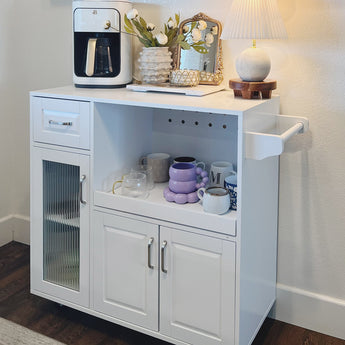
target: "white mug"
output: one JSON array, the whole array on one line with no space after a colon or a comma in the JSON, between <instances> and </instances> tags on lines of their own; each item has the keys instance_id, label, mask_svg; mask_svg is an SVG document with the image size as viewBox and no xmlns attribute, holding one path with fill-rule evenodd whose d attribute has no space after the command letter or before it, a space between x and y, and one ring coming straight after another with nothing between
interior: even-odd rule
<instances>
[{"instance_id":1,"label":"white mug","mask_svg":"<svg viewBox=\"0 0 345 345\"><path fill-rule=\"evenodd\" d=\"M152 167L153 181L159 183L163 182L167 182L169 179L170 156L170 155L166 153L152 153L140 158L139 163L140 164L144 165L145 164Z\"/></svg>"},{"instance_id":2,"label":"white mug","mask_svg":"<svg viewBox=\"0 0 345 345\"><path fill-rule=\"evenodd\" d=\"M216 214L221 214L225 213L229 210L230 206L230 197L229 190L223 187L208 187L207 189L203 188L198 189L197 194L199 198L202 202L203 208L205 212Z\"/></svg>"},{"instance_id":3,"label":"white mug","mask_svg":"<svg viewBox=\"0 0 345 345\"><path fill-rule=\"evenodd\" d=\"M224 178L230 175L235 174L232 163L225 161L217 161L212 163L211 164L211 165L209 177L209 185L212 186L224 187Z\"/></svg>"}]
</instances>

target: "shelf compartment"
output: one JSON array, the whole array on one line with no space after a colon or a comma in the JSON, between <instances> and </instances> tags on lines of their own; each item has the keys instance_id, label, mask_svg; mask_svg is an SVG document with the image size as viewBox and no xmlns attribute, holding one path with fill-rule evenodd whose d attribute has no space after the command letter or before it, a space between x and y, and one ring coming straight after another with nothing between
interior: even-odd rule
<instances>
[{"instance_id":1,"label":"shelf compartment","mask_svg":"<svg viewBox=\"0 0 345 345\"><path fill-rule=\"evenodd\" d=\"M80 227L80 219L79 217L69 218L59 214L47 214L45 217L46 220L64 225L73 227L78 228Z\"/></svg>"},{"instance_id":2,"label":"shelf compartment","mask_svg":"<svg viewBox=\"0 0 345 345\"><path fill-rule=\"evenodd\" d=\"M283 115L261 114L256 114L254 118L248 121L247 127L245 133L245 146L246 158L258 160L261 160L268 157L278 156L284 152L284 146L287 141L295 135L306 132L309 127L308 119L301 117L287 116ZM248 128L258 126L258 129L248 130ZM261 124L257 124L259 120Z\"/></svg>"},{"instance_id":3,"label":"shelf compartment","mask_svg":"<svg viewBox=\"0 0 345 345\"><path fill-rule=\"evenodd\" d=\"M110 192L94 191L94 205L104 207L111 209L137 214L161 220L189 226L225 234L236 237L237 212L232 210L223 215L217 215L204 212L200 202L192 204L178 204L166 201L163 196L163 191L167 183L155 184L154 188L146 199L138 199L119 195L115 195Z\"/></svg>"}]
</instances>

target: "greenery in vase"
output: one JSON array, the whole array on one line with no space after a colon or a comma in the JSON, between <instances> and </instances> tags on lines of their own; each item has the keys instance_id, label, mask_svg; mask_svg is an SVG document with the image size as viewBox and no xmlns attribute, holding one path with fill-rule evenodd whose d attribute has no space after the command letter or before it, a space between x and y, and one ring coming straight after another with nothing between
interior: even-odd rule
<instances>
[{"instance_id":1,"label":"greenery in vase","mask_svg":"<svg viewBox=\"0 0 345 345\"><path fill-rule=\"evenodd\" d=\"M170 17L166 24L164 24L164 32L161 31L155 35L154 32L156 27L153 23L148 23L141 17L139 15L137 9L132 9L126 13L124 18L125 22L125 31L137 37L142 44L146 47L171 47L175 45L180 45L182 49L188 50L192 48L199 53L204 54L208 53L208 50L205 46L205 41L202 40L202 32L207 26L206 22L202 20L193 22L189 25L185 25L183 28L183 34L178 34L179 30L180 16L176 13L174 19Z\"/></svg>"}]
</instances>

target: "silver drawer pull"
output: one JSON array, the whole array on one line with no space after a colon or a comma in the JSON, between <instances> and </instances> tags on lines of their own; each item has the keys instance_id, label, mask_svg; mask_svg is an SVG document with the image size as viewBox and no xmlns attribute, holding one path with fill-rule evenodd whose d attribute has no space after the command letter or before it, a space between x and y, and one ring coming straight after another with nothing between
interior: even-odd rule
<instances>
[{"instance_id":1,"label":"silver drawer pull","mask_svg":"<svg viewBox=\"0 0 345 345\"><path fill-rule=\"evenodd\" d=\"M79 195L80 203L84 204L85 206L86 202L84 199L83 201L83 183L86 178L86 175L82 175L80 179L79 191Z\"/></svg>"},{"instance_id":2,"label":"silver drawer pull","mask_svg":"<svg viewBox=\"0 0 345 345\"><path fill-rule=\"evenodd\" d=\"M167 241L163 241L161 248L161 269L163 273L167 273L167 270L165 268L165 250L167 245Z\"/></svg>"},{"instance_id":3,"label":"silver drawer pull","mask_svg":"<svg viewBox=\"0 0 345 345\"><path fill-rule=\"evenodd\" d=\"M154 240L154 239L152 236L149 240L148 245L148 266L150 269L154 269L154 267L151 263L151 248L153 244Z\"/></svg>"},{"instance_id":4,"label":"silver drawer pull","mask_svg":"<svg viewBox=\"0 0 345 345\"><path fill-rule=\"evenodd\" d=\"M49 124L53 125L68 126L72 126L73 124L74 123L70 121L66 122L61 122L57 121L49 120Z\"/></svg>"}]
</instances>

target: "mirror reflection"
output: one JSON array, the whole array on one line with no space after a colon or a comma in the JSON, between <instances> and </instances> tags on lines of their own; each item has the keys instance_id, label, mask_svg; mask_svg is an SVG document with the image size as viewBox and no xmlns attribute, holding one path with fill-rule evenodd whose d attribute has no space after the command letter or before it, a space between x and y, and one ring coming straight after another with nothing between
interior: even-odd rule
<instances>
[{"instance_id":1,"label":"mirror reflection","mask_svg":"<svg viewBox=\"0 0 345 345\"><path fill-rule=\"evenodd\" d=\"M219 85L223 79L222 71L223 67L221 45L220 37L222 28L220 22L209 17L203 13L199 13L192 18L187 19L182 22L179 29L180 33L184 34L187 32L189 36L187 37L188 43L193 43L193 38L190 34L199 21L203 21L207 25L204 30L200 31L201 39L204 43L204 47L209 51L205 54L201 54L193 49L186 50L179 48L177 52L175 68L179 69L200 70L200 84Z\"/></svg>"}]
</instances>

